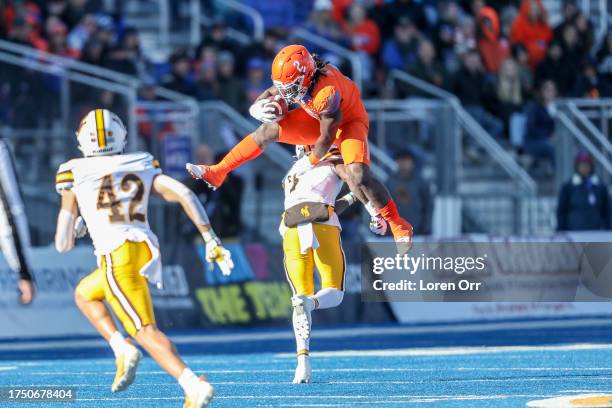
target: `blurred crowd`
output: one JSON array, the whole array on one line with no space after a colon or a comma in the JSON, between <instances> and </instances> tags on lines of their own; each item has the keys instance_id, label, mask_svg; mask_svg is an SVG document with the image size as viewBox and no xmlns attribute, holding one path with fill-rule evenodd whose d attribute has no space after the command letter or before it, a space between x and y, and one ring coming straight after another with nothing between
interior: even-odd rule
<instances>
[{"instance_id":1,"label":"blurred crowd","mask_svg":"<svg viewBox=\"0 0 612 408\"><path fill-rule=\"evenodd\" d=\"M99 0L0 0L0 37L59 55L72 58L142 78L146 86L158 84L201 100L221 99L245 114L252 100L269 85L269 65L278 49L289 42L291 29L300 26L327 39L358 52L364 67L364 93L370 97L402 97L419 92L413 89L395 88L396 95L389 94L384 82L390 69L402 70L456 94L470 113L495 137L508 139L515 146L546 165L554 161L550 138L555 134L551 116L552 102L558 95L595 98L610 95L612 72L612 35L608 36L598 50L593 53L594 37L592 24L577 6L575 0L562 0L563 21L554 28L549 22L547 10L541 0L394 0L316 0L271 2L264 0L247 0L248 4L263 14L266 30L263 40L246 46L231 39L226 27L249 25L248 21L216 11L212 1L203 1L204 10L212 17L198 47L175 49L166 61L152 63L143 55L138 31L125 25L116 4L112 14L103 9L106 2ZM35 81L17 86L4 83L0 91L0 100L12 101L1 109L0 116L8 122L19 119L19 95ZM313 51L321 54L331 62L342 67L346 63L340 57L311 44L307 44ZM113 108L113 95L100 95L93 103ZM141 93L142 99L153 99L154 95L145 89Z\"/></svg>"},{"instance_id":2,"label":"blurred crowd","mask_svg":"<svg viewBox=\"0 0 612 408\"><path fill-rule=\"evenodd\" d=\"M551 139L554 135L553 102L559 96L598 98L612 94L612 33L596 50L592 23L578 8L575 0L562 0L562 21L554 27L550 24L547 11L542 0L297 0L290 1L246 0L247 4L261 12L266 28L264 38L245 46L228 36L227 27L247 27L251 22L215 9L213 0L202 0L203 9L211 18L198 47L182 47L173 51L167 61L149 61L142 51L138 30L125 25L121 11L121 2L114 2L113 13L106 12L104 0L0 0L0 37L59 55L72 58L142 78L146 87L158 84L201 100L222 99L243 114L258 94L270 85L269 72L270 63L276 52L290 41L291 30L299 26L357 52L364 68L364 93L369 97L402 97L419 94L418 90L384 86L390 70L402 70L455 94L465 107L490 134L501 140L507 140L520 151L536 159L534 164L551 167L554 157ZM9 122L20 114L1 103L6 100L19 107L19 94L33 83L12 85L7 81L0 84L0 117ZM305 44L330 62L346 68L342 58L312 44ZM117 103L111 95L100 95L93 103L111 108ZM140 98L155 99L154 93L143 89Z\"/></svg>"}]
</instances>

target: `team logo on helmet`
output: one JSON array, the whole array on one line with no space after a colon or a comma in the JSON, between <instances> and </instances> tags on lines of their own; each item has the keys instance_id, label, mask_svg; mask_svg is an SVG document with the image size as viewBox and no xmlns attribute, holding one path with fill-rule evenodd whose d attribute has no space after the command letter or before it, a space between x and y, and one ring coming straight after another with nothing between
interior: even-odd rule
<instances>
[{"instance_id":1,"label":"team logo on helmet","mask_svg":"<svg viewBox=\"0 0 612 408\"><path fill-rule=\"evenodd\" d=\"M289 45L281 50L276 56L272 65L272 81L282 97L289 102L300 102L306 94L312 82L316 68L314 59L307 49L301 45Z\"/></svg>"}]
</instances>

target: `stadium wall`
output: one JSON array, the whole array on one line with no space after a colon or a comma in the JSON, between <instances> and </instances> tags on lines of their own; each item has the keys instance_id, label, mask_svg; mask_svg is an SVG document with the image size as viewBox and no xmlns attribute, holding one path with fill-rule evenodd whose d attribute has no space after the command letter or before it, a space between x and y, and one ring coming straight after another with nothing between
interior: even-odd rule
<instances>
[{"instance_id":1,"label":"stadium wall","mask_svg":"<svg viewBox=\"0 0 612 408\"><path fill-rule=\"evenodd\" d=\"M285 280L281 246L232 243L226 245L232 251L236 267L231 276L225 278L216 267L212 268L203 262L204 248L201 244L179 243L163 245L164 278L165 286L163 290L152 289L158 325L165 329L179 329L254 326L289 326L291 316L290 289ZM37 296L32 305L22 306L17 303L16 277L0 255L0 339L86 335L95 334L89 324L81 315L73 301L73 291L79 280L97 267L91 246L79 246L67 254L60 255L51 247L32 248L32 259L34 273L38 289ZM314 315L315 324L348 324L398 321L405 324L450 323L485 320L489 321L513 319L565 318L612 315L612 307L606 302L560 303L414 303L365 303L361 301L361 270L360 261L361 245L345 245L347 264L345 287L346 293L343 304L335 309L321 311ZM577 233L540 239L562 239L580 242L612 242L612 233Z\"/></svg>"}]
</instances>

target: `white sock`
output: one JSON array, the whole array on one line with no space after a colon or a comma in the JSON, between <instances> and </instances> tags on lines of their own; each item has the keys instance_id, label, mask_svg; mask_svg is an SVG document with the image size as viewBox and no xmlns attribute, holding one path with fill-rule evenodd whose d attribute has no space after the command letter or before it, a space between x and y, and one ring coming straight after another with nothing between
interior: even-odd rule
<instances>
[{"instance_id":1,"label":"white sock","mask_svg":"<svg viewBox=\"0 0 612 408\"><path fill-rule=\"evenodd\" d=\"M110 347L111 347L113 351L116 358L123 352L125 348L129 343L127 343L125 339L121 333L117 331L115 331L109 340Z\"/></svg>"},{"instance_id":2,"label":"white sock","mask_svg":"<svg viewBox=\"0 0 612 408\"><path fill-rule=\"evenodd\" d=\"M318 291L314 296L318 304L318 309L332 308L340 305L343 299L343 291L333 288L325 288Z\"/></svg>"},{"instance_id":3,"label":"white sock","mask_svg":"<svg viewBox=\"0 0 612 408\"><path fill-rule=\"evenodd\" d=\"M194 394L195 389L199 383L199 378L195 375L191 369L185 368L181 374L178 379L179 384L182 388L186 395Z\"/></svg>"},{"instance_id":4,"label":"white sock","mask_svg":"<svg viewBox=\"0 0 612 408\"><path fill-rule=\"evenodd\" d=\"M309 361L309 354L304 354L304 353L302 354L298 354L297 359L298 364L304 364L308 359Z\"/></svg>"},{"instance_id":5,"label":"white sock","mask_svg":"<svg viewBox=\"0 0 612 408\"><path fill-rule=\"evenodd\" d=\"M294 333L296 340L296 347L298 354L299 352L304 350L308 351L309 349L309 338L308 340L304 340L298 333L295 329L295 326L294 329ZM295 310L293 313L296 314ZM295 319L292 320L295 321Z\"/></svg>"}]
</instances>

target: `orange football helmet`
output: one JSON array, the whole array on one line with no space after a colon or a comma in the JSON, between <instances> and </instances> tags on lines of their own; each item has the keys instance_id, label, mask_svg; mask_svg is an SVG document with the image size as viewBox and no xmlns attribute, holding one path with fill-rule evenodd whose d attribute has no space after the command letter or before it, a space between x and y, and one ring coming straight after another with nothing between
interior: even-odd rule
<instances>
[{"instance_id":1,"label":"orange football helmet","mask_svg":"<svg viewBox=\"0 0 612 408\"><path fill-rule=\"evenodd\" d=\"M276 56L272 64L272 81L282 97L289 102L299 102L305 95L312 83L316 68L314 59L307 49L301 45L289 45L280 50Z\"/></svg>"}]
</instances>

